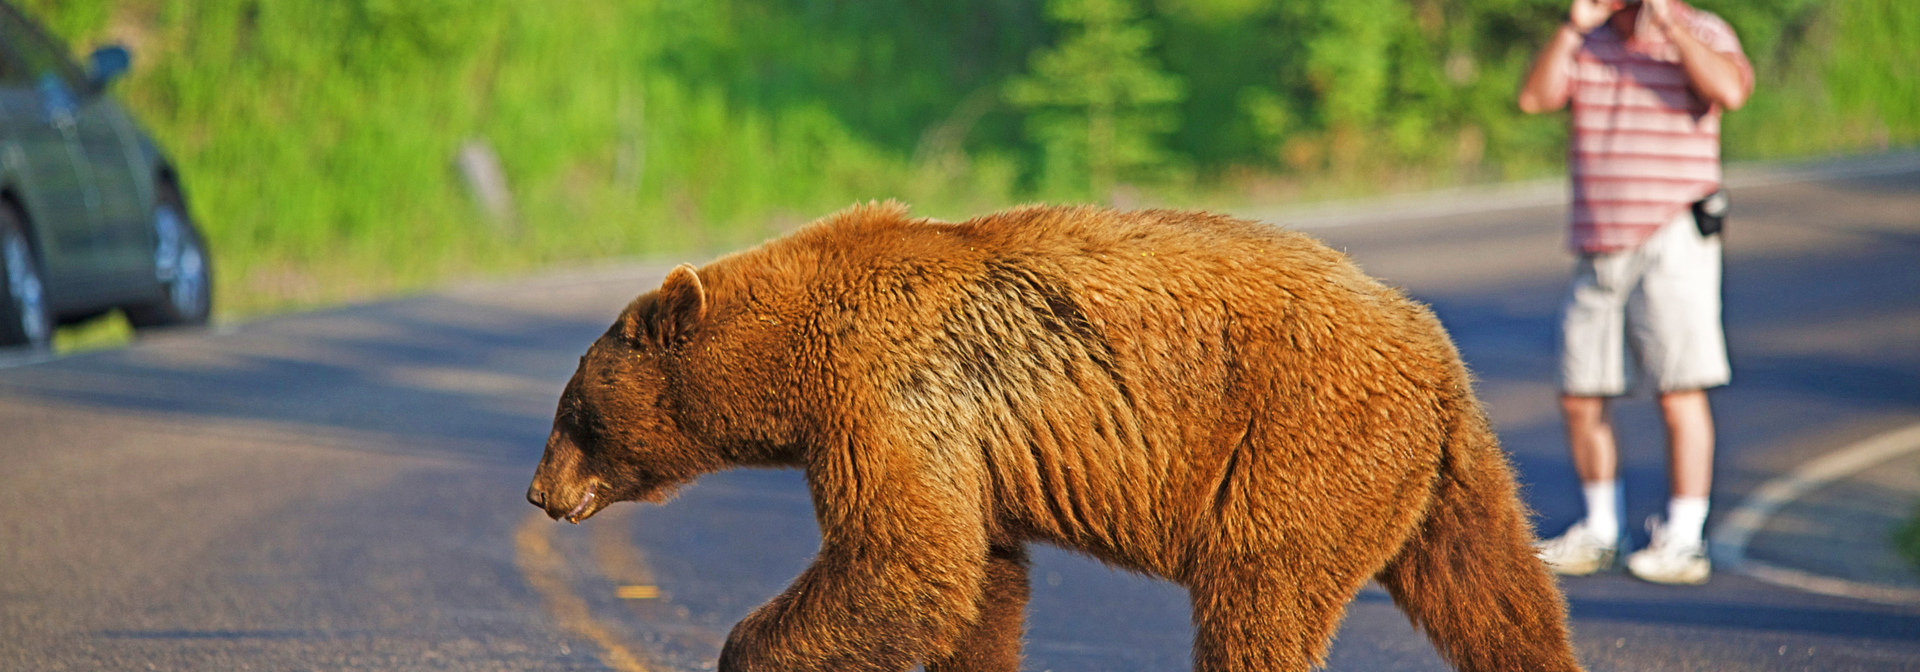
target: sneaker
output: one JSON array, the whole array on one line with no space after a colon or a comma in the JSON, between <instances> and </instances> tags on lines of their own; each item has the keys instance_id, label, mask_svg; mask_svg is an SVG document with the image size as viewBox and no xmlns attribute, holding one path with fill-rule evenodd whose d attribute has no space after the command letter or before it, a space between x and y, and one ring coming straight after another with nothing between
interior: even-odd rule
<instances>
[{"instance_id":1,"label":"sneaker","mask_svg":"<svg viewBox=\"0 0 1920 672\"><path fill-rule=\"evenodd\" d=\"M1584 576L1606 569L1612 565L1618 547L1613 540L1603 539L1588 530L1583 521L1573 525L1557 538L1535 542L1536 555L1553 571L1561 575Z\"/></svg>"},{"instance_id":2,"label":"sneaker","mask_svg":"<svg viewBox=\"0 0 1920 672\"><path fill-rule=\"evenodd\" d=\"M1663 523L1656 516L1648 519L1647 524L1653 540L1647 547L1628 556L1625 563L1632 575L1647 581L1666 584L1695 585L1705 583L1710 576L1711 568L1704 541L1694 540L1683 541L1671 539Z\"/></svg>"}]
</instances>

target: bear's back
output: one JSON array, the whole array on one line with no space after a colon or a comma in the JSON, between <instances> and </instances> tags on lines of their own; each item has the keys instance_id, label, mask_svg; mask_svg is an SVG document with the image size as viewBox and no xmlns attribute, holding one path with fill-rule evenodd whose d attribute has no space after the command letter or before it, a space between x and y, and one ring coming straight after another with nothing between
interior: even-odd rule
<instances>
[{"instance_id":1,"label":"bear's back","mask_svg":"<svg viewBox=\"0 0 1920 672\"><path fill-rule=\"evenodd\" d=\"M794 396L821 400L817 413L896 423L905 435L941 437L937 459L992 469L996 500L1008 507L1012 535L1058 540L1125 566L1163 574L1176 570L1178 548L1139 552L1186 538L1176 528L1221 488L1233 442L1249 436L1313 435L1346 445L1298 472L1337 487L1357 463L1420 458L1381 439L1381 411L1433 407L1466 385L1450 343L1426 309L1361 273L1348 259L1302 234L1208 213L1031 207L955 223L908 219L900 207L870 206L840 213L728 262L726 275L788 297L801 347L827 358L815 370L834 379ZM1393 427L1396 436L1434 436L1443 418L1420 415L1414 427ZM1237 478L1259 480L1264 458L1245 458ZM1336 419L1338 428L1287 425L1309 415ZM1277 505L1304 493L1282 493L1261 500Z\"/></svg>"},{"instance_id":2,"label":"bear's back","mask_svg":"<svg viewBox=\"0 0 1920 672\"><path fill-rule=\"evenodd\" d=\"M1350 292L1378 284L1358 272L1345 257L1301 233L1205 212L1160 210L1122 212L1102 208L1030 206L996 213L959 223L908 218L903 207L889 204L857 207L836 214L749 253L764 279L788 285L828 286L837 291L860 293L862 283L899 275L911 276L920 290L942 282L960 285L979 280L990 266L1030 267L1074 274L1069 282L1092 286L1101 281L1115 290L1157 278L1205 280L1217 290L1235 291L1233 285L1246 285L1251 294L1267 294L1273 284L1310 291L1312 285L1330 283Z\"/></svg>"}]
</instances>

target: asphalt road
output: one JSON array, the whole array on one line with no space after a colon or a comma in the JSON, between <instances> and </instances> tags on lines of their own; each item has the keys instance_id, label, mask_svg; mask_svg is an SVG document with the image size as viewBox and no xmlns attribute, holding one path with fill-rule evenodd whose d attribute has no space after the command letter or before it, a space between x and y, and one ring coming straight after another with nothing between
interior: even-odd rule
<instances>
[{"instance_id":1,"label":"asphalt road","mask_svg":"<svg viewBox=\"0 0 1920 672\"><path fill-rule=\"evenodd\" d=\"M361 307L275 318L219 333L152 339L131 348L0 369L0 670L288 669L483 670L707 669L730 624L778 590L806 564L818 543L810 507L797 472L736 471L707 478L665 506L619 505L577 528L545 521L522 498L560 387L583 350L628 299L656 283L660 270L627 266L504 286L473 287ZM1920 420L1920 172L1739 188L1728 240L1726 306L1736 383L1712 395L1722 432L1715 519L1765 480L1861 438ZM1579 513L1550 387L1554 314L1570 262L1562 250L1558 206L1365 222L1318 221L1312 231L1436 308L1472 366L1544 530L1557 531ZM1579 656L1592 670L1920 670L1920 608L1817 596L1723 572L1702 588L1651 586L1616 573L1566 581ZM1029 670L1185 670L1190 636L1185 595L1177 588L1049 549L1037 549L1026 664ZM1335 670L1445 670L1424 640L1375 588L1355 601L1328 663ZM1658 420L1645 396L1619 407L1630 522L1659 509L1665 486Z\"/></svg>"}]
</instances>

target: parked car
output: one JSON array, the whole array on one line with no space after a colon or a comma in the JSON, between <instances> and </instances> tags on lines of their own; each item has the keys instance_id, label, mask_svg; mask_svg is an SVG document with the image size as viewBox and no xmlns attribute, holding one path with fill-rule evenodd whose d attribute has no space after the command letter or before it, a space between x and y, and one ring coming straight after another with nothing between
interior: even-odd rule
<instances>
[{"instance_id":1,"label":"parked car","mask_svg":"<svg viewBox=\"0 0 1920 672\"><path fill-rule=\"evenodd\" d=\"M0 1L0 269L0 346L48 347L55 328L121 309L136 330L206 323L211 309L211 263L203 240L191 217L179 177L168 157L106 90L131 65L131 54L119 45L94 50L85 69L75 65L66 46L14 7Z\"/></svg>"}]
</instances>

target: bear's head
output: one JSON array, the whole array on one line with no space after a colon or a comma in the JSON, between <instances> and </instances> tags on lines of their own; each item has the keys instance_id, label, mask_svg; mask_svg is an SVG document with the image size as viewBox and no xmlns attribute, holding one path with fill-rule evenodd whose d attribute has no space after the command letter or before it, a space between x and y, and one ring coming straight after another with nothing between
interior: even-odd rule
<instances>
[{"instance_id":1,"label":"bear's head","mask_svg":"<svg viewBox=\"0 0 1920 672\"><path fill-rule=\"evenodd\" d=\"M707 315L707 297L701 279L691 266L683 265L670 272L660 288L636 299L588 350L562 394L545 451L528 492L528 500L555 518L578 523L616 501L662 501L680 484L723 466L714 452L701 445L683 425L688 409L679 363L689 337Z\"/></svg>"}]
</instances>

